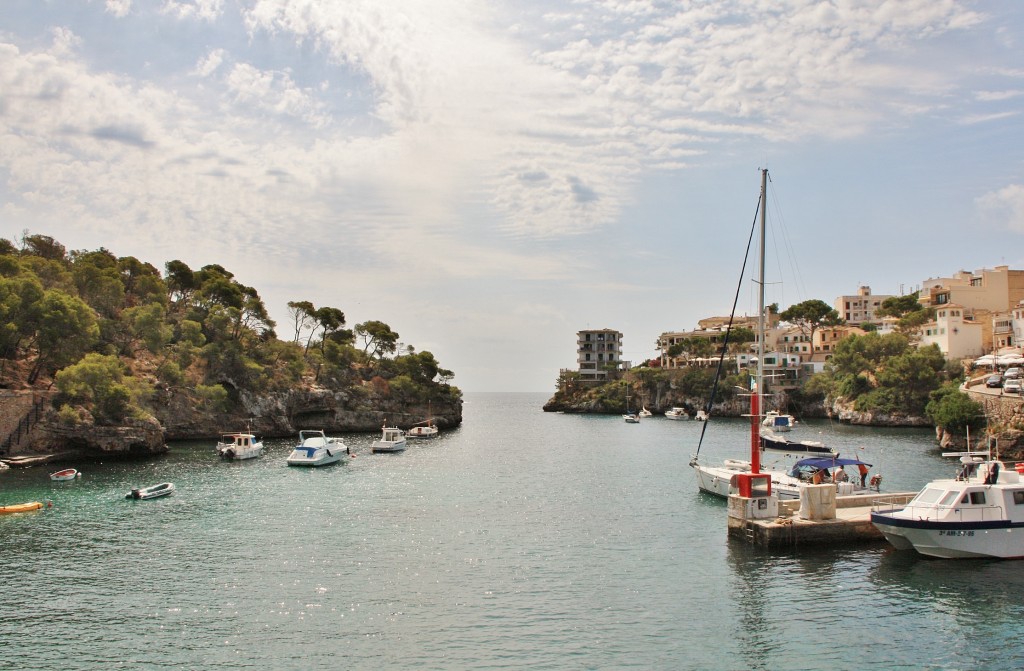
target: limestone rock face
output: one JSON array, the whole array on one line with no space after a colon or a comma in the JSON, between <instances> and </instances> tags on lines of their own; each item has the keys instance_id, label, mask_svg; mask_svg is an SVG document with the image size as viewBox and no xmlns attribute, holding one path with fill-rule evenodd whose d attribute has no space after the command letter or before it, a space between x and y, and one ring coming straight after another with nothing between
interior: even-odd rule
<instances>
[{"instance_id":1,"label":"limestone rock face","mask_svg":"<svg viewBox=\"0 0 1024 671\"><path fill-rule=\"evenodd\" d=\"M457 427L462 421L462 403L460 399L436 401L429 405L378 396L362 388L334 390L316 386L282 392L256 394L240 391L231 412L225 413L205 407L186 391L161 390L154 402L156 417L164 428L166 440L213 438L225 432L246 430L264 437L283 437L296 435L300 429L319 429L334 433L378 431L384 423L406 429L431 417L441 429Z\"/></svg>"},{"instance_id":2,"label":"limestone rock face","mask_svg":"<svg viewBox=\"0 0 1024 671\"><path fill-rule=\"evenodd\" d=\"M851 403L846 403L839 401L833 401L829 414L832 418L837 419L841 422L855 425L901 427L929 427L934 425L926 418L918 416L856 411Z\"/></svg>"},{"instance_id":3,"label":"limestone rock face","mask_svg":"<svg viewBox=\"0 0 1024 671\"><path fill-rule=\"evenodd\" d=\"M32 451L57 454L71 452L93 457L118 456L140 456L164 453L168 451L160 424L155 419L137 420L127 420L123 426L99 426L92 424L66 424L56 420L56 414L49 414L32 434Z\"/></svg>"}]
</instances>

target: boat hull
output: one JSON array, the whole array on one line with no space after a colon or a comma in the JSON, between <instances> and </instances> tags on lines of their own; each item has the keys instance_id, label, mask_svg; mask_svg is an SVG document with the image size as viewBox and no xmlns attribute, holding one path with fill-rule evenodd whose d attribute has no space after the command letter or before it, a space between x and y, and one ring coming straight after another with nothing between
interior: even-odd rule
<instances>
[{"instance_id":1,"label":"boat hull","mask_svg":"<svg viewBox=\"0 0 1024 671\"><path fill-rule=\"evenodd\" d=\"M53 481L69 481L73 480L81 474L75 469L67 469L50 474L50 479Z\"/></svg>"},{"instance_id":2,"label":"boat hull","mask_svg":"<svg viewBox=\"0 0 1024 671\"><path fill-rule=\"evenodd\" d=\"M342 447L340 450L334 450L327 448L316 450L312 455L308 455L305 451L296 450L287 458L286 462L288 466L306 467L318 467L330 465L347 460L348 455Z\"/></svg>"},{"instance_id":3,"label":"boat hull","mask_svg":"<svg viewBox=\"0 0 1024 671\"><path fill-rule=\"evenodd\" d=\"M729 460L726 464L719 466L710 466L694 462L690 464L696 475L699 490L712 495L727 499L730 494L730 486L733 476L743 473L750 473L750 463L738 460Z\"/></svg>"},{"instance_id":4,"label":"boat hull","mask_svg":"<svg viewBox=\"0 0 1024 671\"><path fill-rule=\"evenodd\" d=\"M971 558L980 559L1024 559L1024 524L1001 521L977 522L947 522L906 519L894 514L876 513L871 514L871 521L894 547L900 550L914 550L920 554L934 558L957 559Z\"/></svg>"},{"instance_id":5,"label":"boat hull","mask_svg":"<svg viewBox=\"0 0 1024 671\"><path fill-rule=\"evenodd\" d=\"M375 441L371 447L371 451L375 453L390 453L401 452L406 449L406 441L394 442Z\"/></svg>"},{"instance_id":6,"label":"boat hull","mask_svg":"<svg viewBox=\"0 0 1024 671\"><path fill-rule=\"evenodd\" d=\"M160 484L145 488L139 488L131 490L125 497L126 499L139 500L145 500L163 497L172 494L175 490L173 483L162 483Z\"/></svg>"},{"instance_id":7,"label":"boat hull","mask_svg":"<svg viewBox=\"0 0 1024 671\"><path fill-rule=\"evenodd\" d=\"M4 506L0 506L0 514L12 514L36 511L43 508L43 504L40 502L27 502L29 503L15 504Z\"/></svg>"}]
</instances>

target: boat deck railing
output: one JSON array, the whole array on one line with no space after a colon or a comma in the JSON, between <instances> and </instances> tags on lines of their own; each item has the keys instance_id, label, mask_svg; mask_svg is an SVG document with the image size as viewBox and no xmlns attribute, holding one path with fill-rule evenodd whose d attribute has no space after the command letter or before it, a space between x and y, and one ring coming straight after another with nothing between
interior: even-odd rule
<instances>
[{"instance_id":1,"label":"boat deck railing","mask_svg":"<svg viewBox=\"0 0 1024 671\"><path fill-rule=\"evenodd\" d=\"M907 505L901 505L895 502L872 500L872 512L891 513L901 510L907 511L914 519L934 521L967 522L989 522L1007 519L1005 510L1002 505L981 505L973 504L945 505L931 504L915 506Z\"/></svg>"}]
</instances>

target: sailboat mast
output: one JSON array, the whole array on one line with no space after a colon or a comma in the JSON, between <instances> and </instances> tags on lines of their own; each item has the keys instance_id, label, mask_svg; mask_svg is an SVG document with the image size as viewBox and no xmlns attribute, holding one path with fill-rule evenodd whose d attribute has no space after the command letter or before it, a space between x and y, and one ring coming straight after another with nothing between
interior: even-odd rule
<instances>
[{"instance_id":1,"label":"sailboat mast","mask_svg":"<svg viewBox=\"0 0 1024 671\"><path fill-rule=\"evenodd\" d=\"M757 374L755 382L755 388L751 396L751 461L752 473L760 473L760 444L761 400L764 377L765 330L765 253L767 169L763 169L761 177L760 212L758 294L759 300L757 352Z\"/></svg>"}]
</instances>

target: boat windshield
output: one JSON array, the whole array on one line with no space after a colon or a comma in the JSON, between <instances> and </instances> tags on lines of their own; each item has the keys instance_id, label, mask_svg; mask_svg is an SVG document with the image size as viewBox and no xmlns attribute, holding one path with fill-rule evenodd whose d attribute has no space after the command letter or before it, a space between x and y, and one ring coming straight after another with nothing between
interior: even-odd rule
<instances>
[{"instance_id":1,"label":"boat windshield","mask_svg":"<svg viewBox=\"0 0 1024 671\"><path fill-rule=\"evenodd\" d=\"M944 492L944 490L930 487L927 487L919 493L910 504L931 504L936 502Z\"/></svg>"}]
</instances>

